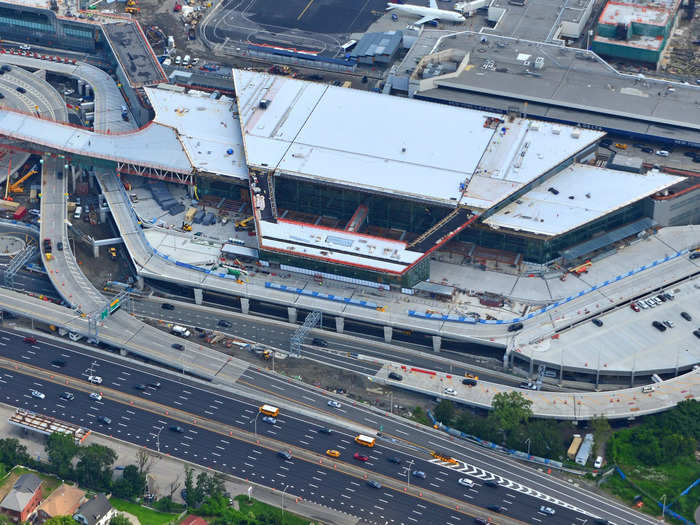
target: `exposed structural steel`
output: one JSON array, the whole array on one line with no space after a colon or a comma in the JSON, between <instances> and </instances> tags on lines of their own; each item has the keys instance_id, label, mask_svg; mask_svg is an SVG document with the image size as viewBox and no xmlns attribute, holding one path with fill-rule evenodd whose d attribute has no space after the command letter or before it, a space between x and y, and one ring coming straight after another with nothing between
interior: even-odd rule
<instances>
[{"instance_id":1,"label":"exposed structural steel","mask_svg":"<svg viewBox=\"0 0 700 525\"><path fill-rule=\"evenodd\" d=\"M305 338L311 330L322 324L322 313L319 311L311 311L306 317L303 324L294 332L290 339L290 352L297 357L301 356L302 345Z\"/></svg>"},{"instance_id":2,"label":"exposed structural steel","mask_svg":"<svg viewBox=\"0 0 700 525\"><path fill-rule=\"evenodd\" d=\"M3 279L6 286L12 287L14 283L14 278L19 270L24 267L27 263L33 259L36 254L36 246L32 243L27 243L22 250L13 257L7 267L3 274Z\"/></svg>"}]
</instances>

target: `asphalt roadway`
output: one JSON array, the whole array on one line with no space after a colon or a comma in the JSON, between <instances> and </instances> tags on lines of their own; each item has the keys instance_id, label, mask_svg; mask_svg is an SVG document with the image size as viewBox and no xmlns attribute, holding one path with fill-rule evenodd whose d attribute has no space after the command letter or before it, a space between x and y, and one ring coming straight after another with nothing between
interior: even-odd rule
<instances>
[{"instance_id":1,"label":"asphalt roadway","mask_svg":"<svg viewBox=\"0 0 700 525\"><path fill-rule=\"evenodd\" d=\"M458 352L442 351L438 354L427 352L418 345L408 344L397 341L390 345L382 342L380 346L359 338L354 334L341 335L330 331L315 331L311 337L320 337L328 343L327 347L305 344L302 353L304 357L326 365L344 369L363 374L374 375L380 370L382 361L389 360L421 368L456 374L462 376L468 373L474 373L474 368L460 360L466 357ZM290 337L299 326L252 315L232 314L222 309L216 310L179 301L166 301L175 306L174 310L162 309L162 302L147 300L132 300L133 312L140 316L217 331L236 337L285 351L289 350ZM490 374L481 370L477 374L485 379L489 378L501 383L516 385L522 380L507 374ZM353 353L377 359L377 364L365 360L359 361ZM220 320L229 321L233 327L222 327L217 325ZM399 345L409 348L409 352L403 351Z\"/></svg>"},{"instance_id":2,"label":"asphalt roadway","mask_svg":"<svg viewBox=\"0 0 700 525\"><path fill-rule=\"evenodd\" d=\"M106 360L93 351L68 344L41 343L32 346L21 342L21 336L3 330L0 334L0 355L72 377L85 379L91 368L105 379L100 389L107 395L108 390L123 392L189 412L192 416L218 421L261 436L279 439L321 454L328 448L336 448L350 463L360 463L350 458L353 452L369 452L369 461L363 464L369 479L374 474L400 480L403 469L384 459L390 455L415 461L412 470L425 471L426 479L411 477L411 485L473 504L503 506L505 515L532 523L537 522L586 524L587 516L573 511L580 507L595 515L604 515L617 523L651 523L655 521L586 491L467 443L456 443L430 429L347 404L336 410L327 405L330 396L315 389L250 369L243 374L239 383L271 392L265 400L221 392L162 372L156 376L139 365L121 365L117 358ZM408 519L426 503L393 500L384 508L378 498L372 507L360 505L360 495L370 487L331 482L300 467L273 474L266 470L269 465L281 465L252 452L247 444L239 452L224 456L227 447L211 438L193 434L188 427L182 435L165 429L160 436L160 450L264 483L292 483L300 496L333 506L369 520ZM101 406L76 392L76 401L83 397L88 409L75 412L65 403L61 412L55 403L62 386L28 380L19 387L16 373L10 371L13 389L3 392L8 402L84 425L135 443L154 445L152 430L171 423L160 415L157 419L131 413L121 405L113 406L106 401ZM363 448L351 441L355 433L347 428L381 424L385 435L374 449ZM284 408L275 426L254 419L260 403L266 401ZM461 460L459 468L451 469L429 457L426 451L437 448ZM308 416L290 413L276 398L296 399L314 411ZM318 433L319 418L338 421L334 434L329 436ZM430 516L440 516L438 523L457 523L439 507L428 511ZM476 492L464 490L456 481L466 475L474 479ZM47 394L46 401L24 396L33 386ZM84 413L108 415L113 423L106 427ZM558 514L546 518L539 511L540 503L556 508ZM486 479L496 479L500 488L492 489L482 485ZM50 363L60 355L67 362L61 369ZM136 389L137 384L147 385L161 382L160 388ZM545 501L530 494L547 494Z\"/></svg>"}]
</instances>

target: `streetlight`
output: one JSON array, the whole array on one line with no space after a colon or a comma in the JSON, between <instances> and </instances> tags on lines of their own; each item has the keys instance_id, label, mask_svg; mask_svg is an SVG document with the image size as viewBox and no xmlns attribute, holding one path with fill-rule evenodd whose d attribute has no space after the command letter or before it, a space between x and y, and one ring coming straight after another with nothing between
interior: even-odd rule
<instances>
[{"instance_id":1,"label":"streetlight","mask_svg":"<svg viewBox=\"0 0 700 525\"><path fill-rule=\"evenodd\" d=\"M412 466L414 462L414 460L410 460L407 467L405 467L407 470L407 491L410 487L410 477Z\"/></svg>"},{"instance_id":2,"label":"streetlight","mask_svg":"<svg viewBox=\"0 0 700 525\"><path fill-rule=\"evenodd\" d=\"M523 442L526 443L528 447L527 451L528 457L530 454L530 448L531 442L530 438L528 438Z\"/></svg>"},{"instance_id":3,"label":"streetlight","mask_svg":"<svg viewBox=\"0 0 700 525\"><path fill-rule=\"evenodd\" d=\"M254 423L254 436L257 443L257 420L261 412L258 412L255 417L253 421Z\"/></svg>"},{"instance_id":4,"label":"streetlight","mask_svg":"<svg viewBox=\"0 0 700 525\"><path fill-rule=\"evenodd\" d=\"M663 504L662 505L662 515L661 517L663 521L663 519L665 514L666 502L666 496L665 493L662 497Z\"/></svg>"},{"instance_id":5,"label":"streetlight","mask_svg":"<svg viewBox=\"0 0 700 525\"><path fill-rule=\"evenodd\" d=\"M285 514L285 497L287 489L292 485L286 485L282 493L282 521L284 524Z\"/></svg>"},{"instance_id":6,"label":"streetlight","mask_svg":"<svg viewBox=\"0 0 700 525\"><path fill-rule=\"evenodd\" d=\"M157 452L160 453L160 442L159 438L160 434L164 428L164 426L161 426L158 431L156 435L156 440Z\"/></svg>"}]
</instances>

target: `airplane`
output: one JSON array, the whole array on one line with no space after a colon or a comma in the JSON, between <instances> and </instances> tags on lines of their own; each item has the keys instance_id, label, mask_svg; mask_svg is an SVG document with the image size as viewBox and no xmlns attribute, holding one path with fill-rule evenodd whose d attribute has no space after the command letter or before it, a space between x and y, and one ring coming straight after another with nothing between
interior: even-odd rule
<instances>
[{"instance_id":1,"label":"airplane","mask_svg":"<svg viewBox=\"0 0 700 525\"><path fill-rule=\"evenodd\" d=\"M431 21L435 21L439 20L448 21L459 23L465 22L465 17L461 14L454 11L439 9L437 5L437 0L430 0L430 7L426 7L406 4L388 3L386 10L394 10L400 13L419 16L421 17L415 24L420 25Z\"/></svg>"}]
</instances>

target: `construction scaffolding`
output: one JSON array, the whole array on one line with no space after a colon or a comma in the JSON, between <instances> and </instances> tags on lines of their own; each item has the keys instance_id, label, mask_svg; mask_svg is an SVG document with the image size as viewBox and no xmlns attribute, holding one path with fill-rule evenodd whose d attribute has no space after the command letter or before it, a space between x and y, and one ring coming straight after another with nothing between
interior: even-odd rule
<instances>
[{"instance_id":1,"label":"construction scaffolding","mask_svg":"<svg viewBox=\"0 0 700 525\"><path fill-rule=\"evenodd\" d=\"M311 311L306 317L303 324L294 332L290 339L290 354L297 357L301 357L301 351L303 342L305 338L311 330L322 324L322 313L319 311Z\"/></svg>"},{"instance_id":2,"label":"construction scaffolding","mask_svg":"<svg viewBox=\"0 0 700 525\"><path fill-rule=\"evenodd\" d=\"M27 431L31 430L46 435L50 435L54 433L59 433L73 436L76 443L82 443L90 433L90 430L65 422L60 421L52 417L34 413L23 409L17 409L15 413L8 418L8 422L12 425L18 426Z\"/></svg>"},{"instance_id":3,"label":"construction scaffolding","mask_svg":"<svg viewBox=\"0 0 700 525\"><path fill-rule=\"evenodd\" d=\"M3 279L5 286L13 287L14 283L14 278L18 272L22 268L35 257L37 249L36 245L32 243L27 243L22 250L13 257L9 263L8 266L3 273Z\"/></svg>"}]
</instances>

